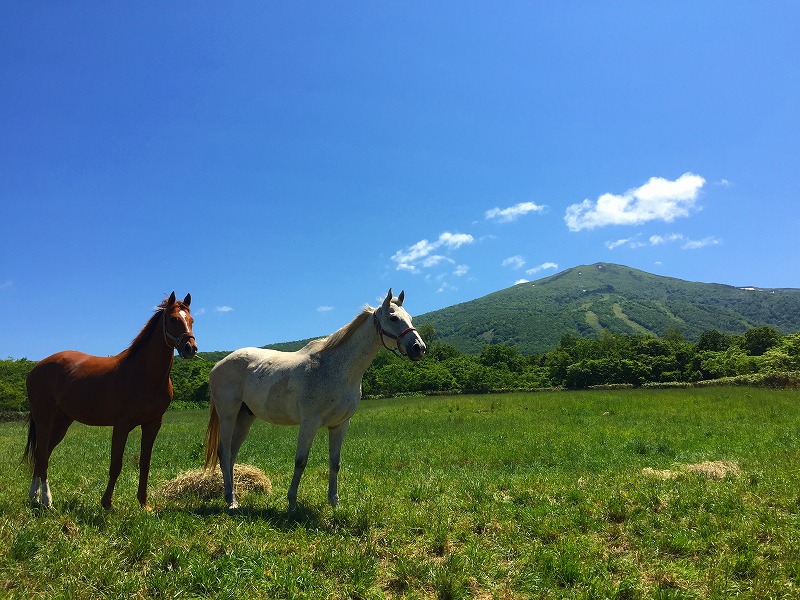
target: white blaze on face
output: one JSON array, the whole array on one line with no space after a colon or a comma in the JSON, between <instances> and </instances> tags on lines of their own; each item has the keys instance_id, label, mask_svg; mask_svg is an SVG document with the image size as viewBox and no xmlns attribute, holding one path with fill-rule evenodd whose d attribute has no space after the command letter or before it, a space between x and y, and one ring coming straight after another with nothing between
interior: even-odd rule
<instances>
[{"instance_id":1,"label":"white blaze on face","mask_svg":"<svg viewBox=\"0 0 800 600\"><path fill-rule=\"evenodd\" d=\"M187 316L185 311L181 310L180 312L179 310L179 314L183 320L187 331L189 331L189 327L187 319Z\"/></svg>"}]
</instances>

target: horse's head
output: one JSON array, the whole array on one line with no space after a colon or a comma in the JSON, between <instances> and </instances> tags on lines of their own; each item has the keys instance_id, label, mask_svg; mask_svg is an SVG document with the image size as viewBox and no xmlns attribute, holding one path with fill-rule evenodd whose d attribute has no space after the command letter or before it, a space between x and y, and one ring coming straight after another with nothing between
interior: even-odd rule
<instances>
[{"instance_id":1,"label":"horse's head","mask_svg":"<svg viewBox=\"0 0 800 600\"><path fill-rule=\"evenodd\" d=\"M163 307L163 326L164 338L167 345L176 349L182 358L193 358L198 350L192 328L193 318L190 313L191 294L187 294L183 302L177 301L173 292Z\"/></svg>"},{"instance_id":2,"label":"horse's head","mask_svg":"<svg viewBox=\"0 0 800 600\"><path fill-rule=\"evenodd\" d=\"M413 326L411 317L402 306L404 299L404 291L395 299L390 288L388 294L381 307L375 310L373 314L373 321L383 344L387 349L394 350L386 345L385 337L394 340L398 351L412 360L417 361L423 357L427 349L425 344L417 331Z\"/></svg>"}]
</instances>

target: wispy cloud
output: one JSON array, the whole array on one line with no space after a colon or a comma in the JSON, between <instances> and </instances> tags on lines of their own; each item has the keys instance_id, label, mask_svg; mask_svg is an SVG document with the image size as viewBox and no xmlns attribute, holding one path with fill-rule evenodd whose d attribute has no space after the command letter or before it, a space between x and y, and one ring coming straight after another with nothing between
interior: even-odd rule
<instances>
[{"instance_id":1,"label":"wispy cloud","mask_svg":"<svg viewBox=\"0 0 800 600\"><path fill-rule=\"evenodd\" d=\"M649 246L660 246L669 244L680 243L683 250L694 250L706 247L720 244L721 240L713 236L709 236L700 240L693 240L680 233L674 233L665 235L653 235L648 238L647 242L643 242L638 235L630 238L626 238L614 241L609 241L605 242L606 247L611 250L621 247L625 247L633 249Z\"/></svg>"},{"instance_id":2,"label":"wispy cloud","mask_svg":"<svg viewBox=\"0 0 800 600\"><path fill-rule=\"evenodd\" d=\"M522 278L515 281L514 285L517 285L530 282L529 281L529 280Z\"/></svg>"},{"instance_id":3,"label":"wispy cloud","mask_svg":"<svg viewBox=\"0 0 800 600\"><path fill-rule=\"evenodd\" d=\"M433 253L442 248L452 251L474 242L474 237L469 234L443 232L434 243L424 239L402 250L397 251L391 258L396 264L396 269L418 272L420 268L430 268L442 262L455 263L452 259L443 255Z\"/></svg>"},{"instance_id":4,"label":"wispy cloud","mask_svg":"<svg viewBox=\"0 0 800 600\"><path fill-rule=\"evenodd\" d=\"M453 272L453 275L456 276L460 277L464 275L469 271L469 265L465 265L461 264L463 265L458 265Z\"/></svg>"},{"instance_id":5,"label":"wispy cloud","mask_svg":"<svg viewBox=\"0 0 800 600\"><path fill-rule=\"evenodd\" d=\"M711 236L698 240L687 240L680 248L687 250L692 250L704 248L704 247L717 245L721 243L720 239Z\"/></svg>"},{"instance_id":6,"label":"wispy cloud","mask_svg":"<svg viewBox=\"0 0 800 600\"><path fill-rule=\"evenodd\" d=\"M570 231L577 231L610 225L636 225L655 220L671 222L677 218L687 216L694 207L701 188L705 183L704 177L691 173L686 173L673 181L658 177L653 177L640 187L631 189L620 195L608 193L602 195L594 202L588 199L568 207L564 219Z\"/></svg>"},{"instance_id":7,"label":"wispy cloud","mask_svg":"<svg viewBox=\"0 0 800 600\"><path fill-rule=\"evenodd\" d=\"M526 274L532 275L544 270L554 269L558 269L558 264L553 262L545 262L540 265L531 268L526 270Z\"/></svg>"},{"instance_id":8,"label":"wispy cloud","mask_svg":"<svg viewBox=\"0 0 800 600\"><path fill-rule=\"evenodd\" d=\"M612 250L620 247L637 248L645 246L646 244L640 241L640 237L638 235L629 238L625 238L613 241L606 241L605 244L607 248Z\"/></svg>"},{"instance_id":9,"label":"wispy cloud","mask_svg":"<svg viewBox=\"0 0 800 600\"><path fill-rule=\"evenodd\" d=\"M519 255L515 255L507 258L502 261L502 266L509 266L513 269L518 269L524 266L526 261L523 257Z\"/></svg>"},{"instance_id":10,"label":"wispy cloud","mask_svg":"<svg viewBox=\"0 0 800 600\"><path fill-rule=\"evenodd\" d=\"M665 236L660 235L656 235L650 236L649 240L651 245L660 245L668 243L673 243L685 239L682 234L670 234Z\"/></svg>"},{"instance_id":11,"label":"wispy cloud","mask_svg":"<svg viewBox=\"0 0 800 600\"><path fill-rule=\"evenodd\" d=\"M215 308L215 312L225 313L230 312L234 310L232 307L225 305L221 306L219 306Z\"/></svg>"},{"instance_id":12,"label":"wispy cloud","mask_svg":"<svg viewBox=\"0 0 800 600\"><path fill-rule=\"evenodd\" d=\"M319 306L316 310L321 313L332 311L335 307L324 305L323 306Z\"/></svg>"},{"instance_id":13,"label":"wispy cloud","mask_svg":"<svg viewBox=\"0 0 800 600\"><path fill-rule=\"evenodd\" d=\"M496 207L486 211L485 216L486 219L493 219L502 222L511 222L522 216L532 212L541 212L545 210L546 206L537 204L533 202L523 202L503 209Z\"/></svg>"}]
</instances>

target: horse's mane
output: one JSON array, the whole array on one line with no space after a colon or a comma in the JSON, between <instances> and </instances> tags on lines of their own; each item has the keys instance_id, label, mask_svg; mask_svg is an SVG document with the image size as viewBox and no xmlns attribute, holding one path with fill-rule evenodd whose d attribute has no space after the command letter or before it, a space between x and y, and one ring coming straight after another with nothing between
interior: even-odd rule
<instances>
[{"instance_id":1,"label":"horse's mane","mask_svg":"<svg viewBox=\"0 0 800 600\"><path fill-rule=\"evenodd\" d=\"M348 324L344 326L329 336L313 340L304 347L304 350L310 352L322 352L336 348L348 340L357 329L367 318L371 317L375 309L369 306L365 306L359 314Z\"/></svg>"},{"instance_id":2,"label":"horse's mane","mask_svg":"<svg viewBox=\"0 0 800 600\"><path fill-rule=\"evenodd\" d=\"M136 352L142 347L145 346L153 331L159 323L160 319L168 305L168 299L165 298L156 308L154 313L143 327L142 329L132 342L127 351L130 355ZM179 306L183 303L176 301Z\"/></svg>"}]
</instances>

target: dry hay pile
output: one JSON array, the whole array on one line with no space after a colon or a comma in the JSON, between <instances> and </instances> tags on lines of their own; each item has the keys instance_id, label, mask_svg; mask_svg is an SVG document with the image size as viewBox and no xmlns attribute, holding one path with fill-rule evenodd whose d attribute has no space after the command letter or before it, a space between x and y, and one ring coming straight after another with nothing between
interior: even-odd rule
<instances>
[{"instance_id":1,"label":"dry hay pile","mask_svg":"<svg viewBox=\"0 0 800 600\"><path fill-rule=\"evenodd\" d=\"M179 474L175 479L165 482L159 490L159 495L166 500L174 500L185 497L191 497L203 500L210 500L223 497L224 488L222 476L219 466L213 470L198 469ZM271 481L259 468L250 465L238 464L234 466L234 483L237 495L243 495L252 490L259 490L267 494L271 493Z\"/></svg>"},{"instance_id":2,"label":"dry hay pile","mask_svg":"<svg viewBox=\"0 0 800 600\"><path fill-rule=\"evenodd\" d=\"M644 475L655 477L662 479L674 479L684 473L692 473L701 475L711 479L719 480L723 479L729 475L737 477L740 473L740 468L736 463L729 461L706 461L706 462L684 465L680 466L679 470L656 470L648 467L642 470Z\"/></svg>"}]
</instances>

